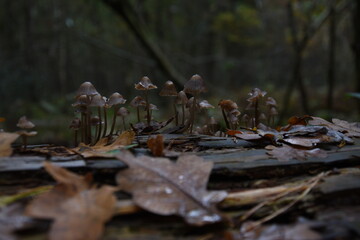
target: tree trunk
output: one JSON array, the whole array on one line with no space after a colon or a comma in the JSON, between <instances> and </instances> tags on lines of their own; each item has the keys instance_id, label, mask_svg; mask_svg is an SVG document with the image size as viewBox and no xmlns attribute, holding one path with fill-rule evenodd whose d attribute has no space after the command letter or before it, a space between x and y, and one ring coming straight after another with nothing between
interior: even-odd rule
<instances>
[{"instance_id":1,"label":"tree trunk","mask_svg":"<svg viewBox=\"0 0 360 240\"><path fill-rule=\"evenodd\" d=\"M186 80L175 68L170 62L169 60L151 38L150 34L146 30L144 25L140 21L140 19L136 11L130 2L127 0L118 1L114 0L102 0L117 13L122 16L129 28L148 52L150 56L154 58L163 72L175 82L183 86Z\"/></svg>"},{"instance_id":2,"label":"tree trunk","mask_svg":"<svg viewBox=\"0 0 360 240\"><path fill-rule=\"evenodd\" d=\"M335 3L333 0L330 4L329 31L329 43L328 74L328 84L327 103L327 107L330 114L333 109L333 96L335 80L335 60L336 54L335 56L336 48L336 18Z\"/></svg>"},{"instance_id":3,"label":"tree trunk","mask_svg":"<svg viewBox=\"0 0 360 240\"><path fill-rule=\"evenodd\" d=\"M354 1L355 7L354 5L352 18L353 20L353 25L354 37L352 47L354 56L355 74L355 82L356 92L360 92L360 5L359 1ZM358 112L360 112L360 103L358 106Z\"/></svg>"}]
</instances>

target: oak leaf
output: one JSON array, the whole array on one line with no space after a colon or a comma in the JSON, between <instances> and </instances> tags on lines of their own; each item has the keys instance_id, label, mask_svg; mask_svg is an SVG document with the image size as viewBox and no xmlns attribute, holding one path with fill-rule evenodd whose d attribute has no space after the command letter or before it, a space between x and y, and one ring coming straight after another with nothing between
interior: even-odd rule
<instances>
[{"instance_id":1,"label":"oak leaf","mask_svg":"<svg viewBox=\"0 0 360 240\"><path fill-rule=\"evenodd\" d=\"M46 170L57 180L58 184L50 191L41 195L33 200L26 208L26 214L32 217L46 219L54 219L49 235L51 240L61 240L59 239L76 240L82 239L93 240L97 239L101 236L104 227L104 223L112 217L116 203L116 199L113 194L116 188L109 186L103 186L99 188L91 187L89 177L82 177L49 163L45 163Z\"/></svg>"},{"instance_id":2,"label":"oak leaf","mask_svg":"<svg viewBox=\"0 0 360 240\"><path fill-rule=\"evenodd\" d=\"M162 215L170 215L175 214L181 216L190 224L198 226L223 220L223 216L215 209L214 204L222 200L226 197L226 192L220 191L207 191L206 187L213 163L204 161L203 159L194 155L190 155L180 156L175 164L166 158L154 158L146 156L135 157L129 152L124 152L120 154L116 157L127 164L129 168L119 172L116 178L121 189L132 194L135 203L142 208L154 213Z\"/></svg>"}]
</instances>

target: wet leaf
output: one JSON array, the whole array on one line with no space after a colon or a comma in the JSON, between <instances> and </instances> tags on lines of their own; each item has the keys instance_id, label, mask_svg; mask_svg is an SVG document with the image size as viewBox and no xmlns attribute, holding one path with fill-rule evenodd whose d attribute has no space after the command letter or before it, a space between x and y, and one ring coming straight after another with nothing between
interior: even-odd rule
<instances>
[{"instance_id":1,"label":"wet leaf","mask_svg":"<svg viewBox=\"0 0 360 240\"><path fill-rule=\"evenodd\" d=\"M11 145L19 136L20 135L16 133L0 132L0 157L7 157L11 155L13 151Z\"/></svg>"},{"instance_id":2,"label":"wet leaf","mask_svg":"<svg viewBox=\"0 0 360 240\"><path fill-rule=\"evenodd\" d=\"M26 216L23 215L23 206L20 204L13 204L6 207L0 209L0 239L3 240L13 240L17 239L13 234L14 231L22 229L27 228L33 225L34 221L30 218Z\"/></svg>"},{"instance_id":3,"label":"wet leaf","mask_svg":"<svg viewBox=\"0 0 360 240\"><path fill-rule=\"evenodd\" d=\"M145 156L135 157L130 152L124 152L116 157L127 164L129 168L118 173L117 177L117 181L121 189L131 193L136 204L141 207L156 214L165 215L170 215L174 214L182 216L189 224L200 225L217 222L223 220L222 216L215 208L213 204L220 201L226 196L226 192L207 191L206 187L213 163L209 162L205 162L202 158L190 155L184 156L180 156L176 163L171 162L168 158L153 158Z\"/></svg>"},{"instance_id":4,"label":"wet leaf","mask_svg":"<svg viewBox=\"0 0 360 240\"><path fill-rule=\"evenodd\" d=\"M98 157L110 158L115 156L118 152L114 151L124 148L132 143L135 137L135 133L132 131L126 131L121 134L121 135L117 137L113 143L109 144L108 145L108 140L107 138L103 138L98 141L94 146L82 145L74 149L73 150L85 158Z\"/></svg>"},{"instance_id":5,"label":"wet leaf","mask_svg":"<svg viewBox=\"0 0 360 240\"><path fill-rule=\"evenodd\" d=\"M305 160L309 157L314 157L323 158L327 157L327 155L326 151L316 148L309 150L299 149L295 148L285 145L281 147L277 147L270 145L266 147L267 150L271 150L267 152L267 153L274 158L276 158L280 161L287 161L293 159L301 160Z\"/></svg>"},{"instance_id":6,"label":"wet leaf","mask_svg":"<svg viewBox=\"0 0 360 240\"><path fill-rule=\"evenodd\" d=\"M159 157L164 155L164 139L163 135L157 135L149 138L147 142L147 145L153 155Z\"/></svg>"},{"instance_id":7,"label":"wet leaf","mask_svg":"<svg viewBox=\"0 0 360 240\"><path fill-rule=\"evenodd\" d=\"M44 168L57 180L58 184L49 192L43 194L36 198L27 206L26 211L27 215L37 218L54 219L49 235L51 240L66 239L70 240L85 239L94 240L99 238L103 231L104 223L112 217L115 208L116 200L113 194L116 188L109 186L103 186L99 188L90 187L89 177L85 177L79 176L64 169L53 165L47 162Z\"/></svg>"},{"instance_id":8,"label":"wet leaf","mask_svg":"<svg viewBox=\"0 0 360 240\"><path fill-rule=\"evenodd\" d=\"M358 123L350 123L346 121L337 119L333 119L333 123L327 121L321 118L317 117L312 117L313 119L309 121L309 124L314 125L318 125L325 126L331 129L345 134L346 136L351 137L360 137L360 128Z\"/></svg>"}]
</instances>

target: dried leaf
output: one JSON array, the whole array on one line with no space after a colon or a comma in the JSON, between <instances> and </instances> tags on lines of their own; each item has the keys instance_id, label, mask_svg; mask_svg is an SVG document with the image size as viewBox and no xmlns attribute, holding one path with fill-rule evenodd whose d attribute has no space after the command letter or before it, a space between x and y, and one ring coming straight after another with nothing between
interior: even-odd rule
<instances>
[{"instance_id":1,"label":"dried leaf","mask_svg":"<svg viewBox=\"0 0 360 240\"><path fill-rule=\"evenodd\" d=\"M163 135L155 135L157 136L150 137L147 142L147 145L153 155L159 157L164 155L164 139Z\"/></svg>"},{"instance_id":2,"label":"dried leaf","mask_svg":"<svg viewBox=\"0 0 360 240\"><path fill-rule=\"evenodd\" d=\"M0 157L7 157L11 155L13 151L11 145L19 136L20 135L16 133L0 132Z\"/></svg>"},{"instance_id":3,"label":"dried leaf","mask_svg":"<svg viewBox=\"0 0 360 240\"><path fill-rule=\"evenodd\" d=\"M126 131L116 138L114 142L108 145L108 139L106 138L101 139L93 146L84 145L80 145L79 147L73 149L73 151L79 154L85 158L98 157L110 158L115 156L118 152L113 152L111 151L119 150L124 147L130 145L133 141L135 137L135 133L132 131Z\"/></svg>"},{"instance_id":4,"label":"dried leaf","mask_svg":"<svg viewBox=\"0 0 360 240\"><path fill-rule=\"evenodd\" d=\"M170 123L173 121L174 117L171 117L169 120L161 122L153 121L151 121L149 126L142 122L137 123L133 125L134 124L130 124L133 130L138 135L146 134L150 134L155 132L165 127Z\"/></svg>"},{"instance_id":5,"label":"dried leaf","mask_svg":"<svg viewBox=\"0 0 360 240\"><path fill-rule=\"evenodd\" d=\"M156 214L165 215L169 215L176 214L182 216L189 224L200 225L217 222L224 219L214 207L213 204L220 201L226 196L225 192L206 191L206 186L213 163L209 162L205 162L202 158L195 156L180 156L175 164L168 159L164 158L153 158L145 156L135 157L130 152L124 152L116 157L127 164L130 167L118 173L117 177L117 181L121 189L131 193L136 204L141 207Z\"/></svg>"},{"instance_id":6,"label":"dried leaf","mask_svg":"<svg viewBox=\"0 0 360 240\"><path fill-rule=\"evenodd\" d=\"M73 240L83 239L94 240L98 239L102 235L104 223L112 217L115 208L116 200L113 194L116 188L109 186L103 186L99 188L90 188L88 177L82 177L47 162L45 166L46 170L60 183L54 187L51 191L41 195L30 203L26 209L26 214L32 217L50 219L54 219L49 235L51 240L58 240L62 239Z\"/></svg>"},{"instance_id":7,"label":"dried leaf","mask_svg":"<svg viewBox=\"0 0 360 240\"><path fill-rule=\"evenodd\" d=\"M317 117L312 117L313 119L309 121L309 124L314 125L318 125L325 126L333 130L338 131L345 134L346 136L351 137L360 137L360 129L357 123L349 123L346 121L337 119L333 119L333 123L327 121L321 118Z\"/></svg>"},{"instance_id":8,"label":"dried leaf","mask_svg":"<svg viewBox=\"0 0 360 240\"><path fill-rule=\"evenodd\" d=\"M271 150L266 153L273 157L278 159L280 161L287 161L291 159L304 160L306 160L308 156L309 157L314 157L323 158L327 157L327 152L318 148L312 149L310 150L298 149L285 145L281 147L277 147L270 145L266 147L267 150Z\"/></svg>"}]
</instances>

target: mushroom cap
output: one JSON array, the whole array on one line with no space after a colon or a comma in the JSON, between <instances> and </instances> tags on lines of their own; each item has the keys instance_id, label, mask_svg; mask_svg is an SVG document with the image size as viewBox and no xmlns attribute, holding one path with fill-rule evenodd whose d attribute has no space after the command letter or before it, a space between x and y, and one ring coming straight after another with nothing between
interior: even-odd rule
<instances>
[{"instance_id":1,"label":"mushroom cap","mask_svg":"<svg viewBox=\"0 0 360 240\"><path fill-rule=\"evenodd\" d=\"M207 100L203 100L199 102L199 107L202 109L216 108L214 106L210 104Z\"/></svg>"},{"instance_id":2,"label":"mushroom cap","mask_svg":"<svg viewBox=\"0 0 360 240\"><path fill-rule=\"evenodd\" d=\"M229 99L225 100L221 100L218 105L223 109L228 112L230 112L235 109L239 109L238 108L237 104L233 101Z\"/></svg>"},{"instance_id":3,"label":"mushroom cap","mask_svg":"<svg viewBox=\"0 0 360 240\"><path fill-rule=\"evenodd\" d=\"M268 93L265 91L263 91L258 88L254 88L248 95L251 96L246 100L250 102L257 100L262 97L263 97Z\"/></svg>"},{"instance_id":4,"label":"mushroom cap","mask_svg":"<svg viewBox=\"0 0 360 240\"><path fill-rule=\"evenodd\" d=\"M108 108L109 107L114 106L114 105L125 104L127 100L120 94L117 92L116 92L112 94L109 98L106 104Z\"/></svg>"},{"instance_id":5,"label":"mushroom cap","mask_svg":"<svg viewBox=\"0 0 360 240\"><path fill-rule=\"evenodd\" d=\"M90 122L92 126L95 126L101 124L101 122L99 116L95 116L91 117L91 118Z\"/></svg>"},{"instance_id":6,"label":"mushroom cap","mask_svg":"<svg viewBox=\"0 0 360 240\"><path fill-rule=\"evenodd\" d=\"M27 116L22 116L19 120L17 124L17 127L24 129L30 129L35 127L35 125L30 121L25 117Z\"/></svg>"},{"instance_id":7,"label":"mushroom cap","mask_svg":"<svg viewBox=\"0 0 360 240\"><path fill-rule=\"evenodd\" d=\"M80 119L76 117L77 118L74 118L71 122L69 126L69 128L76 130L77 130L79 129L81 125L81 121Z\"/></svg>"},{"instance_id":8,"label":"mushroom cap","mask_svg":"<svg viewBox=\"0 0 360 240\"><path fill-rule=\"evenodd\" d=\"M262 120L266 120L267 118L265 114L263 113L262 112L259 116L259 119Z\"/></svg>"},{"instance_id":9,"label":"mushroom cap","mask_svg":"<svg viewBox=\"0 0 360 240\"><path fill-rule=\"evenodd\" d=\"M242 114L241 113L238 109L234 109L232 110L228 113L237 117Z\"/></svg>"},{"instance_id":10,"label":"mushroom cap","mask_svg":"<svg viewBox=\"0 0 360 240\"><path fill-rule=\"evenodd\" d=\"M270 109L269 113L267 113L271 116L279 115L278 114L278 112L275 106L272 106Z\"/></svg>"},{"instance_id":11,"label":"mushroom cap","mask_svg":"<svg viewBox=\"0 0 360 240\"><path fill-rule=\"evenodd\" d=\"M83 95L90 96L99 95L99 94L91 82L85 82L81 84L76 94L76 98L77 97L81 95Z\"/></svg>"},{"instance_id":12,"label":"mushroom cap","mask_svg":"<svg viewBox=\"0 0 360 240\"><path fill-rule=\"evenodd\" d=\"M142 106L146 106L146 101L140 96L136 96L130 103L131 106L136 108L137 107Z\"/></svg>"},{"instance_id":13,"label":"mushroom cap","mask_svg":"<svg viewBox=\"0 0 360 240\"><path fill-rule=\"evenodd\" d=\"M150 79L146 76L145 76L143 77L142 77L139 83L135 84L135 89L138 90L148 90L155 89L158 87L152 83Z\"/></svg>"},{"instance_id":14,"label":"mushroom cap","mask_svg":"<svg viewBox=\"0 0 360 240\"><path fill-rule=\"evenodd\" d=\"M159 110L156 105L153 104L149 104L149 109L152 110Z\"/></svg>"},{"instance_id":15,"label":"mushroom cap","mask_svg":"<svg viewBox=\"0 0 360 240\"><path fill-rule=\"evenodd\" d=\"M204 81L200 75L196 74L195 74L185 83L184 88L184 92L189 94L196 95L200 93L205 92L207 91Z\"/></svg>"},{"instance_id":16,"label":"mushroom cap","mask_svg":"<svg viewBox=\"0 0 360 240\"><path fill-rule=\"evenodd\" d=\"M86 106L88 106L90 104L90 100L87 95L79 95L76 99L75 103L72 104L73 107Z\"/></svg>"},{"instance_id":17,"label":"mushroom cap","mask_svg":"<svg viewBox=\"0 0 360 240\"><path fill-rule=\"evenodd\" d=\"M248 114L244 114L241 118L242 121L245 122L249 121L250 118Z\"/></svg>"},{"instance_id":18,"label":"mushroom cap","mask_svg":"<svg viewBox=\"0 0 360 240\"><path fill-rule=\"evenodd\" d=\"M275 99L271 97L268 97L266 101L266 105L272 107L272 106L275 107L277 106L277 103Z\"/></svg>"},{"instance_id":19,"label":"mushroom cap","mask_svg":"<svg viewBox=\"0 0 360 240\"><path fill-rule=\"evenodd\" d=\"M162 89L159 94L161 96L177 96L178 94L175 86L173 82L171 81L166 81Z\"/></svg>"},{"instance_id":20,"label":"mushroom cap","mask_svg":"<svg viewBox=\"0 0 360 240\"><path fill-rule=\"evenodd\" d=\"M176 103L179 104L186 104L188 101L188 99L185 92L184 91L180 91L177 95Z\"/></svg>"},{"instance_id":21,"label":"mushroom cap","mask_svg":"<svg viewBox=\"0 0 360 240\"><path fill-rule=\"evenodd\" d=\"M88 105L91 107L104 107L106 102L104 98L100 95L96 95L92 97L91 100L90 104Z\"/></svg>"},{"instance_id":22,"label":"mushroom cap","mask_svg":"<svg viewBox=\"0 0 360 240\"><path fill-rule=\"evenodd\" d=\"M17 131L16 133L22 136L32 137L33 136L37 135L37 131L33 131L29 132L25 130L20 130L22 131Z\"/></svg>"},{"instance_id":23,"label":"mushroom cap","mask_svg":"<svg viewBox=\"0 0 360 240\"><path fill-rule=\"evenodd\" d=\"M130 113L128 109L124 107L123 107L119 108L119 109L116 114L117 114L117 116L125 117L129 115Z\"/></svg>"}]
</instances>

